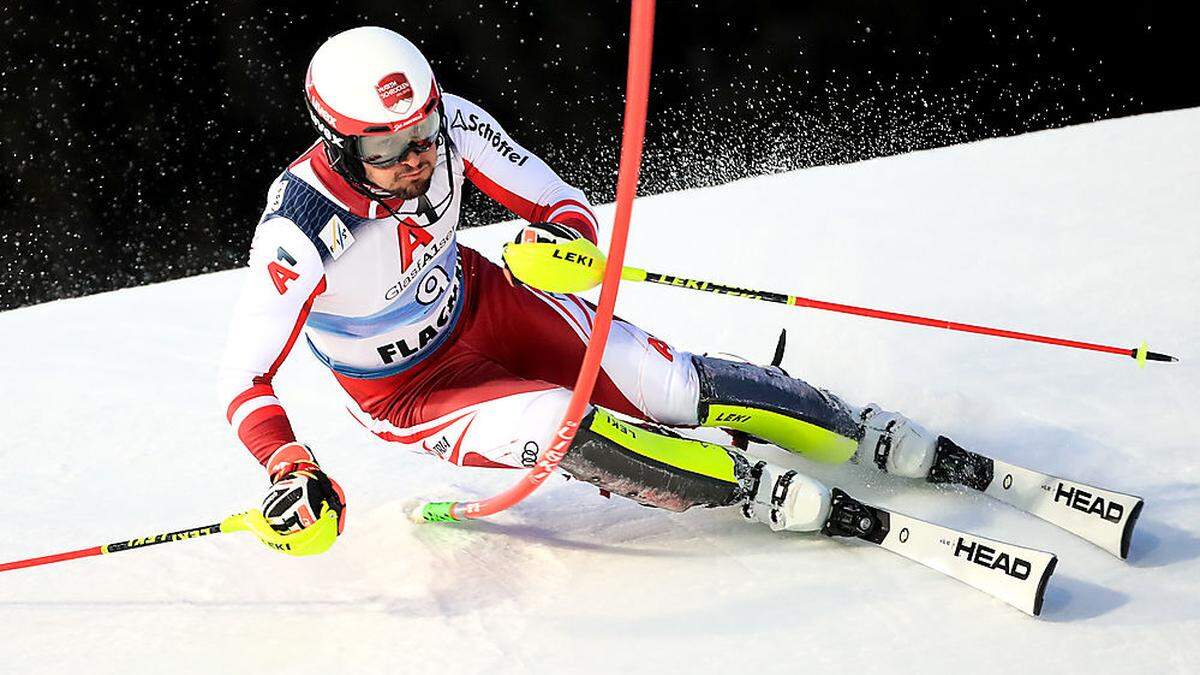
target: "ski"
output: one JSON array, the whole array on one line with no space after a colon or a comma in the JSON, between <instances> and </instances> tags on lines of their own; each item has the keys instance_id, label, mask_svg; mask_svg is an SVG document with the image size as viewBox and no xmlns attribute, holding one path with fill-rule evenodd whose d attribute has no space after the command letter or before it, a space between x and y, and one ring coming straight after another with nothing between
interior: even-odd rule
<instances>
[{"instance_id":1,"label":"ski","mask_svg":"<svg viewBox=\"0 0 1200 675\"><path fill-rule=\"evenodd\" d=\"M960 581L992 596L1032 616L1040 615L1047 583L1056 566L1057 558L1051 553L985 538L866 504L835 487L832 491L831 511L822 530L823 534L832 537L854 537L874 544Z\"/></svg>"},{"instance_id":2,"label":"ski","mask_svg":"<svg viewBox=\"0 0 1200 675\"><path fill-rule=\"evenodd\" d=\"M1142 498L1031 470L964 449L944 436L939 436L934 464L927 479L930 483L941 483L965 486L1040 518L1090 542L1121 559L1127 559L1133 531L1143 505Z\"/></svg>"}]
</instances>

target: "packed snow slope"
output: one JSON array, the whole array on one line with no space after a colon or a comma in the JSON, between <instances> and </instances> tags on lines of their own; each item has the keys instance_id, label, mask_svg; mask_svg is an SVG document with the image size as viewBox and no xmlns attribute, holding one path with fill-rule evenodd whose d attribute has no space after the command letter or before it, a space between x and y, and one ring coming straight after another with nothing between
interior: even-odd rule
<instances>
[{"instance_id":1,"label":"packed snow slope","mask_svg":"<svg viewBox=\"0 0 1200 675\"><path fill-rule=\"evenodd\" d=\"M333 378L301 347L286 364L275 384L297 429L349 494L348 529L331 552L308 560L279 556L244 535L223 535L0 575L0 671L41 673L898 672L1190 672L1200 653L1200 327L1200 109L1103 122L640 199L635 208L628 263L660 271L850 303L1129 346L1144 340L1183 361L1138 368L1132 359L928 329L646 285L623 286L617 312L681 348L769 360L779 328L788 328L787 370L859 404L873 401L904 412L966 445L1024 465L1143 496L1148 501L1126 563L1058 529L978 495L878 475L864 467L815 467L769 447L757 450L892 509L1059 554L1042 619L1033 619L955 581L862 542L773 533L726 510L672 514L601 496L590 486L556 479L526 502L492 520L455 526L412 526L401 508L412 497L479 497L511 484L516 473L458 469L429 457L405 454L368 434L347 415ZM0 459L5 473L0 561L73 549L211 522L258 503L265 490L264 473L231 436L214 395L214 370L243 271L233 271L0 313ZM512 223L464 232L462 242L495 256Z\"/></svg>"}]
</instances>

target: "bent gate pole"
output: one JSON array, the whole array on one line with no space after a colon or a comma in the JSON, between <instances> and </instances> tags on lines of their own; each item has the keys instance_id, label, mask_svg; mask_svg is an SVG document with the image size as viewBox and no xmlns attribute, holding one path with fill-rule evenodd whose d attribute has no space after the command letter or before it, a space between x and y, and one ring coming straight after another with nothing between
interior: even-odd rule
<instances>
[{"instance_id":1,"label":"bent gate pole","mask_svg":"<svg viewBox=\"0 0 1200 675\"><path fill-rule=\"evenodd\" d=\"M437 502L420 504L411 516L415 522L444 522L486 517L504 510L523 500L555 473L574 437L595 385L612 320L625 252L633 201L636 195L644 135L649 88L655 4L653 0L632 0L626 98L614 224L608 258L612 263L605 273L591 336L567 411L556 433L535 464L518 483L502 493L482 500L465 502Z\"/></svg>"}]
</instances>

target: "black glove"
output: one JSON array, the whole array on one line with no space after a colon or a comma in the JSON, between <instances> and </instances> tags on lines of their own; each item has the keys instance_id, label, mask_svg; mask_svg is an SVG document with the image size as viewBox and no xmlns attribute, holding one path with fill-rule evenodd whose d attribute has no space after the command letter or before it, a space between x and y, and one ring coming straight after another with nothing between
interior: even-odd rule
<instances>
[{"instance_id":1,"label":"black glove","mask_svg":"<svg viewBox=\"0 0 1200 675\"><path fill-rule=\"evenodd\" d=\"M539 222L526 225L519 231L513 243L562 243L580 238L582 234L572 228L558 223L546 222Z\"/></svg>"},{"instance_id":2,"label":"black glove","mask_svg":"<svg viewBox=\"0 0 1200 675\"><path fill-rule=\"evenodd\" d=\"M338 533L342 532L345 516L345 498L341 487L321 470L309 448L305 445L295 442L283 445L271 455L267 467L273 484L263 502L263 514L269 524L278 532L286 534L299 531L315 523L322 516L324 507L332 509L338 515Z\"/></svg>"}]
</instances>

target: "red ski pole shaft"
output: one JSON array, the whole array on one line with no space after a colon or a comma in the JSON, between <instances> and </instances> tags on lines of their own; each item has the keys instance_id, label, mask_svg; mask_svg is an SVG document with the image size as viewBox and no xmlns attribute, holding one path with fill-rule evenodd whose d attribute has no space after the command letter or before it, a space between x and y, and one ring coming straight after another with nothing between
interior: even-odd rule
<instances>
[{"instance_id":1,"label":"red ski pole shaft","mask_svg":"<svg viewBox=\"0 0 1200 675\"><path fill-rule=\"evenodd\" d=\"M793 297L791 304L798 307L806 307L867 317L985 335L1036 342L1130 356L1132 349L1084 342L990 327L969 324L854 306L800 297Z\"/></svg>"},{"instance_id":2,"label":"red ski pole shaft","mask_svg":"<svg viewBox=\"0 0 1200 675\"><path fill-rule=\"evenodd\" d=\"M1147 360L1170 362L1179 361L1176 357L1146 350L1146 346L1126 348L970 324L837 303L767 291L761 291L646 271L642 280L640 270L630 278L653 283L751 299L836 312L872 318L965 332L1128 356L1142 361Z\"/></svg>"},{"instance_id":3,"label":"red ski pole shaft","mask_svg":"<svg viewBox=\"0 0 1200 675\"><path fill-rule=\"evenodd\" d=\"M97 546L91 548L61 553L11 562L0 564L0 571L6 571L48 564L86 557L95 556L103 554L103 547Z\"/></svg>"},{"instance_id":4,"label":"red ski pole shaft","mask_svg":"<svg viewBox=\"0 0 1200 675\"><path fill-rule=\"evenodd\" d=\"M81 558L114 553L127 550L214 534L223 532L220 523L160 534L83 549L21 560L0 564L0 572L60 562Z\"/></svg>"}]
</instances>

